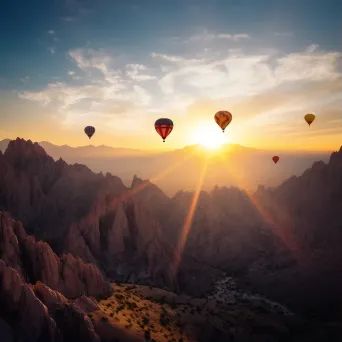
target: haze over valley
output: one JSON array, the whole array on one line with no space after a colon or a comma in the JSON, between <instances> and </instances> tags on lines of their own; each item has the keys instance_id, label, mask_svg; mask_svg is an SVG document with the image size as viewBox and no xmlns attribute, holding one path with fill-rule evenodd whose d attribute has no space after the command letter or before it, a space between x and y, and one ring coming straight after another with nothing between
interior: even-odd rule
<instances>
[{"instance_id":1,"label":"haze over valley","mask_svg":"<svg viewBox=\"0 0 342 342\"><path fill-rule=\"evenodd\" d=\"M233 144L224 145L214 151L200 145L187 146L182 149L172 150L161 152L138 150L127 148L115 148L104 146L87 146L75 148L68 146L57 146L47 142L38 143L56 160L60 158L71 164L77 163L86 165L94 172L110 173L121 178L126 186L130 186L134 176L137 175L141 178L150 180L171 197L180 190L191 191L196 189L204 160L208 164L206 174L203 181L202 190L211 191L216 186L236 186L251 191L255 191L259 185L274 186L280 185L283 180L294 175L299 176L317 160L328 161L332 151L282 151L280 165L274 165L272 157L277 151L260 150ZM0 141L0 150L5 151L9 140Z\"/></svg>"}]
</instances>

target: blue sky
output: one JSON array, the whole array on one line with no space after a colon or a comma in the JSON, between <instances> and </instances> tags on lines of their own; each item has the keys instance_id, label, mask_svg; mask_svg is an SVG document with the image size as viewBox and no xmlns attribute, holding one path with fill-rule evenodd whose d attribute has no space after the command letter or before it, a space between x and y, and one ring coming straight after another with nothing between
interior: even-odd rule
<instances>
[{"instance_id":1,"label":"blue sky","mask_svg":"<svg viewBox=\"0 0 342 342\"><path fill-rule=\"evenodd\" d=\"M85 122L93 122L107 134L105 139L108 144L117 145L117 141L109 139L109 131L115 132L117 137L128 136L135 117L141 118L133 132L138 135L154 120L156 115L175 113L175 118L189 123L194 110L205 116L197 107L208 108L208 112L228 103L238 108L245 106L241 101L251 102L251 97L261 96L266 92L276 92L277 96L297 87L300 93L311 87L315 88L315 100L320 99L321 105L329 103L329 121L339 120L341 113L336 110L341 102L338 93L318 94L316 88L338 88L341 80L342 2L338 0L290 0L286 1L256 0L183 0L99 1L77 0L41 0L25 1L11 0L2 5L0 16L0 40L2 44L0 58L0 119L2 123L0 138L21 134L24 127L34 120L35 125L30 131L35 139L58 139L47 133L46 125L65 132L65 137L71 137ZM287 111L292 119L301 108L294 106L284 109L280 99L277 108L267 108L256 115L267 126L272 125L271 114L276 122L280 112ZM246 114L244 129L253 124L252 118ZM175 137L174 145L181 144L180 139L185 130L179 130L179 135ZM71 144L82 144L81 137L75 140L68 138ZM219 90L234 85L227 95ZM231 139L241 141L241 134L237 132ZM296 61L309 70L296 69ZM251 80L243 91L244 78ZM320 106L316 103L312 103L307 109ZM323 131L332 128L322 125ZM299 71L304 74L296 80ZM157 142L151 138L151 146Z\"/></svg>"}]
</instances>

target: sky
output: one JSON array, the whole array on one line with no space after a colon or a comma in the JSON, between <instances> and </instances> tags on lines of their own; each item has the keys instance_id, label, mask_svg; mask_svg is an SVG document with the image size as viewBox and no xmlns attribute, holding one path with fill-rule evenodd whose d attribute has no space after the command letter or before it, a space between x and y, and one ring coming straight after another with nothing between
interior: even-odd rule
<instances>
[{"instance_id":1,"label":"sky","mask_svg":"<svg viewBox=\"0 0 342 342\"><path fill-rule=\"evenodd\" d=\"M90 142L95 145L149 149L173 149L196 143L215 141L268 149L337 150L342 142L342 1L338 0L174 0L170 1L162 0L36 0L26 1L13 0L4 2L0 16L0 139L21 137L35 141L49 141L58 145L80 146L90 144L83 130L86 125L93 125L97 130ZM164 144L154 129L154 121L162 116L174 120L174 129ZM233 118L224 135L214 120L214 115L219 109L232 112ZM303 119L304 115L312 112L316 114L316 121L309 127Z\"/></svg>"}]
</instances>

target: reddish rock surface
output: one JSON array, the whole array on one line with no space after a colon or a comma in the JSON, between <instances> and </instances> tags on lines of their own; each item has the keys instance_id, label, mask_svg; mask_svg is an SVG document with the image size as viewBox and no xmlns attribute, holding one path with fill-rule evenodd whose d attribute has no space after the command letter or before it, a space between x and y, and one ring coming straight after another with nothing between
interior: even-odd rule
<instances>
[{"instance_id":1,"label":"reddish rock surface","mask_svg":"<svg viewBox=\"0 0 342 342\"><path fill-rule=\"evenodd\" d=\"M59 291L69 298L73 298L78 297L84 294L97 297L105 297L111 294L112 290L110 283L106 281L101 273L94 265L84 263L81 259L73 257L71 254L64 255L60 258L55 254L47 243L40 241L35 241L34 237L26 235L21 223L14 221L8 214L0 212L0 257L8 266L12 267L16 270L23 280L34 284L38 281L40 281L52 289Z\"/></svg>"},{"instance_id":2,"label":"reddish rock surface","mask_svg":"<svg viewBox=\"0 0 342 342\"><path fill-rule=\"evenodd\" d=\"M342 151L333 153L328 164L317 162L300 177L292 177L275 189L261 189L255 194L248 194L236 188L216 188L210 192L200 192L190 226L185 225L195 194L188 192L179 192L172 198L168 198L154 184L134 178L130 189L126 188L119 178L109 175L94 174L84 165L68 165L61 160L55 162L36 144L18 139L10 143L4 155L0 155L0 206L9 211L17 218L23 221L29 232L46 241L60 257L59 262L38 257L38 264L56 268L67 276L74 285L73 289L66 288L58 275L44 267L40 270L30 266L31 273L22 276L47 282L51 288L61 291L68 296L78 295L83 289L95 289L85 281L78 281L85 274L96 274L91 267L86 271L81 263L90 262L113 279L165 286L194 293L203 294L224 271L264 294L291 306L298 304L297 310L307 306L309 312L313 312L317 304L319 312L328 312L329 307L341 305L333 298L342 298L340 291L340 280L341 258L340 248L342 225L342 171L341 167ZM10 264L20 273L27 267L19 264L14 237L7 234L5 256ZM174 250L180 240L184 242L176 279L170 278L169 270L174 260ZM33 255L32 241L25 240L24 246ZM35 242L34 246L44 249L43 244ZM83 261L63 255L69 253ZM20 233L18 228L17 238L20 244ZM79 271L69 271L73 266Z\"/></svg>"}]
</instances>

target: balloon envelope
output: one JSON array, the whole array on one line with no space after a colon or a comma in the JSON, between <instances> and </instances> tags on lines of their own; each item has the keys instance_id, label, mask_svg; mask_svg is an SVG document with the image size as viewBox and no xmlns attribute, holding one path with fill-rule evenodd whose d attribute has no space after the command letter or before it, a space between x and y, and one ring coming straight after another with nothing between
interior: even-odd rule
<instances>
[{"instance_id":1,"label":"balloon envelope","mask_svg":"<svg viewBox=\"0 0 342 342\"><path fill-rule=\"evenodd\" d=\"M93 135L95 132L95 128L92 126L88 126L86 127L85 127L84 131L89 138L90 139Z\"/></svg>"},{"instance_id":2,"label":"balloon envelope","mask_svg":"<svg viewBox=\"0 0 342 342\"><path fill-rule=\"evenodd\" d=\"M230 112L226 111L218 111L215 115L214 117L217 124L219 125L223 132L224 132L225 128L229 125L232 120L232 115Z\"/></svg>"},{"instance_id":3,"label":"balloon envelope","mask_svg":"<svg viewBox=\"0 0 342 342\"><path fill-rule=\"evenodd\" d=\"M311 113L310 114L306 114L304 117L305 121L309 124L309 127L315 119L315 115Z\"/></svg>"},{"instance_id":4,"label":"balloon envelope","mask_svg":"<svg viewBox=\"0 0 342 342\"><path fill-rule=\"evenodd\" d=\"M279 156L273 156L272 159L274 161L275 165L279 160L280 159Z\"/></svg>"},{"instance_id":5,"label":"balloon envelope","mask_svg":"<svg viewBox=\"0 0 342 342\"><path fill-rule=\"evenodd\" d=\"M173 129L173 123L171 119L165 118L161 118L155 121L155 128L158 134L162 137L164 143L167 137L171 132Z\"/></svg>"}]
</instances>

